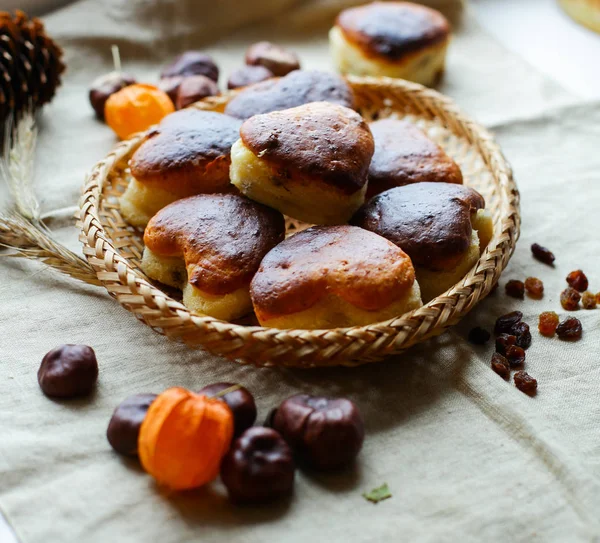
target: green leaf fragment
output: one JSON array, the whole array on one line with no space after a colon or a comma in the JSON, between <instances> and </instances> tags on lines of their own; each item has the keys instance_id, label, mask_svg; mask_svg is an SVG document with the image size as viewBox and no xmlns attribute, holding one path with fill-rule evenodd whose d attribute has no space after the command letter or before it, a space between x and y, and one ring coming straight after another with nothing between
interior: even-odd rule
<instances>
[{"instance_id":1,"label":"green leaf fragment","mask_svg":"<svg viewBox=\"0 0 600 543\"><path fill-rule=\"evenodd\" d=\"M363 493L362 496L367 500L373 503L377 503L381 501L392 497L390 490L387 483L385 483L380 486L373 489L367 493Z\"/></svg>"}]
</instances>

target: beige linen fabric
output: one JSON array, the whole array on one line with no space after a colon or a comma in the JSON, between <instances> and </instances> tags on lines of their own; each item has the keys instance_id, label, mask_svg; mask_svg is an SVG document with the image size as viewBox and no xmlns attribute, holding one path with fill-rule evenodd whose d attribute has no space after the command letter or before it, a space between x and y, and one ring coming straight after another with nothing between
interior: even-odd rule
<instances>
[{"instance_id":1,"label":"beige linen fabric","mask_svg":"<svg viewBox=\"0 0 600 543\"><path fill-rule=\"evenodd\" d=\"M532 275L544 279L547 294L542 301L515 301L498 290L452 331L388 362L355 369L301 371L248 368L168 341L135 320L100 289L83 285L34 264L12 260L0 262L0 352L3 358L0 385L0 505L22 542L229 542L236 543L328 541L375 542L386 541L593 541L600 536L597 510L600 503L600 451L598 385L600 374L600 311L578 311L586 332L583 341L571 344L538 336L535 324L541 310L560 310L558 299L567 272L580 266L587 271L593 288L600 291L600 246L598 239L600 104L572 104L576 99L491 40L468 14L457 31L443 88L469 112L492 127L514 167L523 200L523 235L502 281ZM355 470L339 474L298 473L295 496L288 502L260 508L233 508L219 483L194 492L173 495L158 488L134 461L121 459L109 448L104 433L113 408L128 395L178 385L195 389L219 380L240 382L256 394L260 422L284 397L297 392L348 396L358 403L365 416L368 437ZM127 51L126 66L144 80L156 77L161 61L163 28L154 27L138 13L173 4L87 0L47 17L49 29L65 44L71 69L57 98L42 116L37 180L45 211L57 216L76 201L84 173L115 143L109 129L93 120L85 92L92 77L107 70L106 48L117 38ZM527 354L527 370L539 380L539 395L529 399L489 369L492 347L474 347L463 339L473 325L491 328L497 315L515 309L523 311L533 330L533 344ZM83 342L95 347L100 365L99 387L93 398L71 402L51 402L40 393L35 376L43 353L64 342ZM240 62L244 46L256 36L283 39L299 51L306 67L327 67L324 35L282 29L278 17L258 29L238 31L209 46L226 73ZM203 28L234 28L218 10L228 8L240 26L257 14L243 3L213 2ZM529 245L535 241L549 245L558 255L555 269L531 259ZM387 481L394 497L375 506L365 501L360 493ZM55 221L58 238L77 250L76 231ZM293 3L265 2L268 17ZM102 23L107 12L116 21Z\"/></svg>"}]
</instances>

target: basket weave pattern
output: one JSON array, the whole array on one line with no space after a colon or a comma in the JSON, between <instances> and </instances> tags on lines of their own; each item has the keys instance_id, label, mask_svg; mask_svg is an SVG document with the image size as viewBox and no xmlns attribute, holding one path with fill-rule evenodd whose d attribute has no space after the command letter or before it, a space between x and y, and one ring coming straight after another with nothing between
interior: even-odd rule
<instances>
[{"instance_id":1,"label":"basket weave pattern","mask_svg":"<svg viewBox=\"0 0 600 543\"><path fill-rule=\"evenodd\" d=\"M454 324L490 292L513 253L520 227L519 196L510 168L498 146L487 131L464 116L449 99L432 90L400 80L363 78L349 78L356 95L359 111L368 120L393 116L413 120L460 165L466 184L483 193L494 220L494 237L476 265L458 284L420 309L388 321L367 326L328 330L282 330L226 322L191 312L174 297L153 285L139 268L143 247L142 232L129 226L120 215L118 198L129 182L128 159L144 139L143 133L121 143L103 160L94 167L85 184L80 213L81 239L85 256L110 294L124 307L157 332L243 363L252 363L258 366L292 366L303 367L345 365L351 366L379 360L402 351L416 343L443 332L447 327ZM202 109L222 111L231 94L208 99L193 106ZM288 227L294 229L302 226L288 223Z\"/></svg>"}]
</instances>

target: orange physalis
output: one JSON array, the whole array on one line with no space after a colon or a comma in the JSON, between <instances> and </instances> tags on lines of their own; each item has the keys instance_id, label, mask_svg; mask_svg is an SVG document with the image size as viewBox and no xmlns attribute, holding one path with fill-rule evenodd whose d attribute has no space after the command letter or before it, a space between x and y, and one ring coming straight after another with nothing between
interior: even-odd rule
<instances>
[{"instance_id":1,"label":"orange physalis","mask_svg":"<svg viewBox=\"0 0 600 543\"><path fill-rule=\"evenodd\" d=\"M105 103L105 121L121 139L125 139L134 133L145 130L157 123L165 116L175 111L174 104L165 92L152 85L140 84L134 84L125 87L111 95Z\"/></svg>"},{"instance_id":2,"label":"orange physalis","mask_svg":"<svg viewBox=\"0 0 600 543\"><path fill-rule=\"evenodd\" d=\"M159 482L175 490L183 490L199 487L215 479L218 475L221 461L231 444L234 429L233 414L225 402L194 393L182 388L176 387L166 390L153 401L141 426L138 443L139 457L143 468Z\"/></svg>"}]
</instances>

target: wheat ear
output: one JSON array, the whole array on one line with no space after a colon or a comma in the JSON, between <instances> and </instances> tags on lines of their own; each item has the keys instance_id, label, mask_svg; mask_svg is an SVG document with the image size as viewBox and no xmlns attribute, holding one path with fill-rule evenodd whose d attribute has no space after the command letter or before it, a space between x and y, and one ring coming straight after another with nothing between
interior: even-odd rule
<instances>
[{"instance_id":1,"label":"wheat ear","mask_svg":"<svg viewBox=\"0 0 600 543\"><path fill-rule=\"evenodd\" d=\"M14 200L14 210L6 213L0 213L0 246L14 251L3 256L8 257L20 257L41 261L59 271L82 281L95 285L101 285L94 271L86 261L53 239L49 231L40 219L40 207L33 186L33 174L36 138L37 133L33 115L29 112L25 112L13 127L7 123L4 154L0 159L0 177L4 179Z\"/></svg>"},{"instance_id":2,"label":"wheat ear","mask_svg":"<svg viewBox=\"0 0 600 543\"><path fill-rule=\"evenodd\" d=\"M101 284L92 268L87 262L65 247L51 238L44 230L37 227L19 215L0 216L0 245L13 250L12 254L7 252L4 257L21 257L41 261L55 269L74 278L90 284L101 286Z\"/></svg>"},{"instance_id":3,"label":"wheat ear","mask_svg":"<svg viewBox=\"0 0 600 543\"><path fill-rule=\"evenodd\" d=\"M11 118L7 121L5 133L9 135L4 142L3 158L0 162L0 174L7 184L14 201L15 207L19 214L31 221L39 222L40 207L33 189L33 182L34 176L33 172L37 135L37 131L33 114L29 111L25 111L13 128Z\"/></svg>"}]
</instances>

